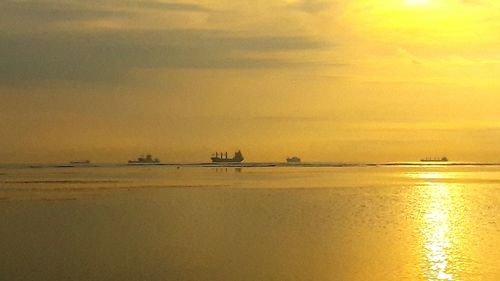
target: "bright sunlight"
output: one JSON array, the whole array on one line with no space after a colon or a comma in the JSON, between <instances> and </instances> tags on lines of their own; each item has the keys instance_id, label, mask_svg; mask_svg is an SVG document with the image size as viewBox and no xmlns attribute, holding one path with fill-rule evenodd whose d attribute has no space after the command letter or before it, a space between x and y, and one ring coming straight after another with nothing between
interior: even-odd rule
<instances>
[{"instance_id":1,"label":"bright sunlight","mask_svg":"<svg viewBox=\"0 0 500 281\"><path fill-rule=\"evenodd\" d=\"M431 0L406 0L406 4L412 6L422 6L430 4L433 1Z\"/></svg>"}]
</instances>

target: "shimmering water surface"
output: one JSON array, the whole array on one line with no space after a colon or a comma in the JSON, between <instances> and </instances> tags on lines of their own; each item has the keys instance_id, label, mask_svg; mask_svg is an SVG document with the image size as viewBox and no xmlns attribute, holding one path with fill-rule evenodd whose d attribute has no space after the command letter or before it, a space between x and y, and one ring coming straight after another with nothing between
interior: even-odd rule
<instances>
[{"instance_id":1,"label":"shimmering water surface","mask_svg":"<svg viewBox=\"0 0 500 281\"><path fill-rule=\"evenodd\" d=\"M154 166L144 167L16 168L0 167L0 280L216 280L220 281L299 280L500 280L500 166L381 166L359 167L197 167Z\"/></svg>"}]
</instances>

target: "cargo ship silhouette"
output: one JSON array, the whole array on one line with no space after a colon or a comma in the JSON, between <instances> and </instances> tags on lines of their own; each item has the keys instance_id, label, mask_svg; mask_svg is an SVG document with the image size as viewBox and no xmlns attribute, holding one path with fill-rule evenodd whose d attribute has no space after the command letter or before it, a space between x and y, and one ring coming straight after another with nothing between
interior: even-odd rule
<instances>
[{"instance_id":1,"label":"cargo ship silhouette","mask_svg":"<svg viewBox=\"0 0 500 281\"><path fill-rule=\"evenodd\" d=\"M448 158L447 157L443 157L441 158L426 158L419 160L422 162L448 162Z\"/></svg>"},{"instance_id":2,"label":"cargo ship silhouette","mask_svg":"<svg viewBox=\"0 0 500 281\"><path fill-rule=\"evenodd\" d=\"M216 155L212 155L211 159L213 163L239 163L243 161L244 159L243 155L242 155L241 151L238 150L234 155L232 158L228 158L228 156L227 152L223 153L221 151L220 155L217 151L215 154Z\"/></svg>"},{"instance_id":3,"label":"cargo ship silhouette","mask_svg":"<svg viewBox=\"0 0 500 281\"><path fill-rule=\"evenodd\" d=\"M80 160L82 161L78 160L80 161L71 161L70 164L75 165L83 165L90 164L90 160Z\"/></svg>"},{"instance_id":4,"label":"cargo ship silhouette","mask_svg":"<svg viewBox=\"0 0 500 281\"><path fill-rule=\"evenodd\" d=\"M139 164L137 165L146 164L160 164L160 160L157 158L153 159L152 157L153 156L149 154L145 156L147 157L140 157L136 159L138 160L130 160L129 159L128 164Z\"/></svg>"},{"instance_id":5,"label":"cargo ship silhouette","mask_svg":"<svg viewBox=\"0 0 500 281\"><path fill-rule=\"evenodd\" d=\"M294 157L290 157L286 159L287 163L290 164L296 164L301 163L301 159L299 157L295 156Z\"/></svg>"}]
</instances>

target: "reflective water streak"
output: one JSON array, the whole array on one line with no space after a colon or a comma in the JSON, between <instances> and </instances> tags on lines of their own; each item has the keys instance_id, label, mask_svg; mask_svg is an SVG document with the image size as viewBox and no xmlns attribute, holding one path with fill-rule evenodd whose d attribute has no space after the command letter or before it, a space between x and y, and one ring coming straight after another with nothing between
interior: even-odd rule
<instances>
[{"instance_id":1,"label":"reflective water streak","mask_svg":"<svg viewBox=\"0 0 500 281\"><path fill-rule=\"evenodd\" d=\"M422 262L421 264L422 274L425 279L430 281L439 280L461 280L460 275L464 249L460 249L466 245L461 243L464 239L464 224L463 209L464 203L460 196L461 186L454 184L442 182L451 178L451 174L436 172L429 173L423 172L412 175L425 181L421 187L420 222L419 230L421 235L422 253Z\"/></svg>"},{"instance_id":2,"label":"reflective water streak","mask_svg":"<svg viewBox=\"0 0 500 281\"><path fill-rule=\"evenodd\" d=\"M61 169L49 168L0 170L0 279L12 281L92 280L97 281L145 280L154 281L172 280L187 281L253 281L257 280L278 281L312 280L323 281L359 281L443 280L500 281L500 250L500 167L374 167L328 168L294 167L244 168L239 171L226 168L155 166L151 167L96 167Z\"/></svg>"}]
</instances>

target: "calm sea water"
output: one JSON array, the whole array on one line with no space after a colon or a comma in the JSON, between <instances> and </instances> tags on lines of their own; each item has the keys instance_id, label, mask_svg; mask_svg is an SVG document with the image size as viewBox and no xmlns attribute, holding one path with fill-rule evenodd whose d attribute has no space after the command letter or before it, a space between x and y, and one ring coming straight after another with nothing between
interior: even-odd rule
<instances>
[{"instance_id":1,"label":"calm sea water","mask_svg":"<svg viewBox=\"0 0 500 281\"><path fill-rule=\"evenodd\" d=\"M378 280L500 280L500 166L394 166L364 167L290 167L230 168L155 166L149 167L29 168L0 168L0 280L160 280L199 281Z\"/></svg>"}]
</instances>

